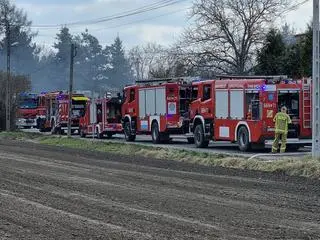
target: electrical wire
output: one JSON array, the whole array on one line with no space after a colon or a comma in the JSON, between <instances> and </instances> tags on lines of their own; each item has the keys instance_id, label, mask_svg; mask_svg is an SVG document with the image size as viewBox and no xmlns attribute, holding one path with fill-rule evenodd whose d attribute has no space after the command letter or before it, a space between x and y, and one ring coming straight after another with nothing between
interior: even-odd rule
<instances>
[{"instance_id":1,"label":"electrical wire","mask_svg":"<svg viewBox=\"0 0 320 240\"><path fill-rule=\"evenodd\" d=\"M138 23L144 22L155 19L171 15L188 10L191 8L189 7L187 8L185 8L174 11L168 13L155 16L154 17L146 18L140 20L128 22L121 24L116 25L108 27L106 27L95 29L87 29L91 32L106 30L112 29L119 28L130 25ZM51 34L38 34L37 37L39 36L42 37L49 37L53 35ZM79 34L82 32L73 32L73 34ZM57 33L53 33L54 35ZM47 29L50 30L52 29Z\"/></svg>"},{"instance_id":2,"label":"electrical wire","mask_svg":"<svg viewBox=\"0 0 320 240\"><path fill-rule=\"evenodd\" d=\"M310 1L308 0L304 0L304 1L297 3L293 5L287 9L282 12L282 14L285 14L298 9L300 7Z\"/></svg>"},{"instance_id":3,"label":"electrical wire","mask_svg":"<svg viewBox=\"0 0 320 240\"><path fill-rule=\"evenodd\" d=\"M59 28L62 26L68 26L89 25L101 23L119 19L124 18L131 16L137 15L148 12L156 10L176 4L187 0L163 0L152 4L146 5L142 7L132 10L123 12L116 15L113 15L95 19L80 21L62 24L44 25L33 25L29 27L34 28L40 29L43 28Z\"/></svg>"}]
</instances>

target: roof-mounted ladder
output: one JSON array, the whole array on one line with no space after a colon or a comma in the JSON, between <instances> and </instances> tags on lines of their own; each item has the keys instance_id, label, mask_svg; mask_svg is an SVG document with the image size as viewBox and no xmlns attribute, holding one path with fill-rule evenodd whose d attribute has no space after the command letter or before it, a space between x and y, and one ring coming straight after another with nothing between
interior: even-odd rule
<instances>
[{"instance_id":1,"label":"roof-mounted ladder","mask_svg":"<svg viewBox=\"0 0 320 240\"><path fill-rule=\"evenodd\" d=\"M141 85L160 85L166 83L176 83L187 84L192 82L193 81L198 80L198 78L188 77L177 77L173 78L156 78L145 80L140 80L136 81L136 84Z\"/></svg>"},{"instance_id":2,"label":"roof-mounted ladder","mask_svg":"<svg viewBox=\"0 0 320 240\"><path fill-rule=\"evenodd\" d=\"M216 75L216 78L220 80L227 79L235 80L242 79L258 79L275 80L281 80L288 79L288 76L286 75L265 75L261 76L247 75L249 76L241 75Z\"/></svg>"}]
</instances>

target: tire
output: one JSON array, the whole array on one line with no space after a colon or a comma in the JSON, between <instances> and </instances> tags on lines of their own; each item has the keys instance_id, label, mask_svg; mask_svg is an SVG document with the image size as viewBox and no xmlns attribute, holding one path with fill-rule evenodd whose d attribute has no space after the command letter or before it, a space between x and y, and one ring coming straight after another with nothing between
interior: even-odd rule
<instances>
[{"instance_id":1,"label":"tire","mask_svg":"<svg viewBox=\"0 0 320 240\"><path fill-rule=\"evenodd\" d=\"M238 131L237 134L237 140L238 146L240 151L245 152L250 150L251 148L251 144L249 140L249 133L246 127L245 126L241 126Z\"/></svg>"},{"instance_id":2,"label":"tire","mask_svg":"<svg viewBox=\"0 0 320 240\"><path fill-rule=\"evenodd\" d=\"M158 123L157 122L153 122L151 128L152 142L155 144L159 144L161 141L159 129Z\"/></svg>"},{"instance_id":3,"label":"tire","mask_svg":"<svg viewBox=\"0 0 320 240\"><path fill-rule=\"evenodd\" d=\"M127 142L131 142L135 141L136 137L136 135L132 135L131 132L130 121L129 123L128 121L124 123L124 131L125 139Z\"/></svg>"},{"instance_id":4,"label":"tire","mask_svg":"<svg viewBox=\"0 0 320 240\"><path fill-rule=\"evenodd\" d=\"M195 142L195 141L194 137L188 137L187 140L188 144L194 144Z\"/></svg>"},{"instance_id":5,"label":"tire","mask_svg":"<svg viewBox=\"0 0 320 240\"><path fill-rule=\"evenodd\" d=\"M194 133L194 141L197 148L204 148L208 147L209 143L209 140L205 139L205 136L203 126L200 124L196 126Z\"/></svg>"},{"instance_id":6,"label":"tire","mask_svg":"<svg viewBox=\"0 0 320 240\"><path fill-rule=\"evenodd\" d=\"M84 133L84 129L81 128L80 131L80 136L81 138L85 138L86 136L85 131Z\"/></svg>"}]
</instances>

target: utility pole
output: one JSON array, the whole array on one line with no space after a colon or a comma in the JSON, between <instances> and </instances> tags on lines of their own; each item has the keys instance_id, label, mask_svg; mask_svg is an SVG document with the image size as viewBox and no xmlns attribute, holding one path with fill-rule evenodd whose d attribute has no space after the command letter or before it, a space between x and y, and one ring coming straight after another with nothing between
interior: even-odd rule
<instances>
[{"instance_id":1,"label":"utility pole","mask_svg":"<svg viewBox=\"0 0 320 240\"><path fill-rule=\"evenodd\" d=\"M76 55L76 48L74 43L71 44L71 45L70 70L69 88L69 103L68 120L68 138L71 138L71 134L72 116L72 105L73 87L73 78L74 62L74 58Z\"/></svg>"},{"instance_id":2,"label":"utility pole","mask_svg":"<svg viewBox=\"0 0 320 240\"><path fill-rule=\"evenodd\" d=\"M319 96L320 90L320 48L320 44L319 14L319 0L313 0L313 75L312 79L313 87L312 93L313 99L312 109L313 109L312 138L312 154L313 158L320 158L320 100Z\"/></svg>"},{"instance_id":3,"label":"utility pole","mask_svg":"<svg viewBox=\"0 0 320 240\"><path fill-rule=\"evenodd\" d=\"M10 26L6 15L5 17L6 25L6 29L7 47L7 69L6 88L6 131L10 131L11 129L11 100L10 81L10 63L11 47L10 30Z\"/></svg>"}]
</instances>

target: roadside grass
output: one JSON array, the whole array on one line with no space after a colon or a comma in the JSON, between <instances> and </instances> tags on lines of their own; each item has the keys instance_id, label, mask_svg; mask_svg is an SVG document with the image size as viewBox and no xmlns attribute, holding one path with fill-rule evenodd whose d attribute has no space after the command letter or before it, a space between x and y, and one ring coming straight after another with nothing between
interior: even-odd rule
<instances>
[{"instance_id":1,"label":"roadside grass","mask_svg":"<svg viewBox=\"0 0 320 240\"><path fill-rule=\"evenodd\" d=\"M172 160L210 166L215 166L227 168L253 170L265 172L280 173L284 173L291 176L299 176L311 178L320 179L320 160L313 159L310 157L292 158L288 157L284 158L280 158L274 161L265 161L257 159L249 160L243 157L233 156L227 154L205 153L201 153L190 150L183 150L167 148L163 147L145 146L135 144L119 143L107 141L90 141L81 139L67 138L63 136L48 136L37 133L27 133L19 131L14 132L0 132L0 139L5 139L25 141L30 141L42 144L56 146L93 151L106 152L128 156L138 156L162 160Z\"/></svg>"}]
</instances>

